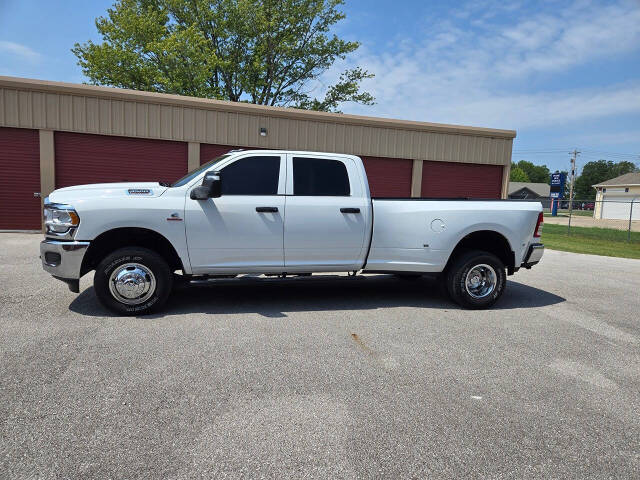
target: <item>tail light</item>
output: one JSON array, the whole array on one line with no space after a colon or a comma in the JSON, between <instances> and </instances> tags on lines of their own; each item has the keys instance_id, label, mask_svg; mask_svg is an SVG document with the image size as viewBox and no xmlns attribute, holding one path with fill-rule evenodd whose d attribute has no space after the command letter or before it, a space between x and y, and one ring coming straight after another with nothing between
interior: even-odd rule
<instances>
[{"instance_id":1,"label":"tail light","mask_svg":"<svg viewBox=\"0 0 640 480\"><path fill-rule=\"evenodd\" d=\"M543 212L540 212L538 216L538 217L535 229L533 234L534 238L539 238L541 237L541 233L544 221Z\"/></svg>"}]
</instances>

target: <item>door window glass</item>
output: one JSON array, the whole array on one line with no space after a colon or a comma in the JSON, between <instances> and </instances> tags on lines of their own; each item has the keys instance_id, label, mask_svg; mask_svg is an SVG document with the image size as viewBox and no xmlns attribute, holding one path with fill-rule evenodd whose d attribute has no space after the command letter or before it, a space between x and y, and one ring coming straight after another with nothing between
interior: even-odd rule
<instances>
[{"instance_id":1,"label":"door window glass","mask_svg":"<svg viewBox=\"0 0 640 480\"><path fill-rule=\"evenodd\" d=\"M293 157L293 167L294 195L301 196L350 196L350 189L348 175L346 167L343 162L336 160L313 158Z\"/></svg>"},{"instance_id":2,"label":"door window glass","mask_svg":"<svg viewBox=\"0 0 640 480\"><path fill-rule=\"evenodd\" d=\"M278 190L278 184L280 169L280 157L276 156L256 156L254 157L249 157L238 160L223 168L221 172L222 190L222 195L276 195Z\"/></svg>"}]
</instances>

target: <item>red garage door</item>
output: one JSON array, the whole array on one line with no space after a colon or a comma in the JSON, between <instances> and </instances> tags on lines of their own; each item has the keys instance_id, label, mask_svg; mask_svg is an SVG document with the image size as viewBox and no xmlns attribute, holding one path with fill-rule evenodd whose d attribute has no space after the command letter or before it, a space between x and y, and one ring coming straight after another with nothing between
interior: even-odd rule
<instances>
[{"instance_id":1,"label":"red garage door","mask_svg":"<svg viewBox=\"0 0 640 480\"><path fill-rule=\"evenodd\" d=\"M219 156L229 152L229 151L240 147L236 147L225 145L208 144L202 143L200 146L200 163L201 165Z\"/></svg>"},{"instance_id":2,"label":"red garage door","mask_svg":"<svg viewBox=\"0 0 640 480\"><path fill-rule=\"evenodd\" d=\"M55 132L56 188L73 185L95 183L129 181L175 181L187 172L187 144L182 142L84 134L61 132Z\"/></svg>"},{"instance_id":3,"label":"red garage door","mask_svg":"<svg viewBox=\"0 0 640 480\"><path fill-rule=\"evenodd\" d=\"M40 192L40 171L39 134L38 130L10 128L2 127L0 131L0 204L2 211L0 218L0 229L39 230L41 226L41 203L40 198L34 197L34 193Z\"/></svg>"},{"instance_id":4,"label":"red garage door","mask_svg":"<svg viewBox=\"0 0 640 480\"><path fill-rule=\"evenodd\" d=\"M460 163L424 161L423 164L421 197L448 198L465 197L476 198L500 198L502 183L503 166Z\"/></svg>"},{"instance_id":5,"label":"red garage door","mask_svg":"<svg viewBox=\"0 0 640 480\"><path fill-rule=\"evenodd\" d=\"M371 157L361 157L364 164L368 179L372 196L377 197L410 197L413 160Z\"/></svg>"}]
</instances>

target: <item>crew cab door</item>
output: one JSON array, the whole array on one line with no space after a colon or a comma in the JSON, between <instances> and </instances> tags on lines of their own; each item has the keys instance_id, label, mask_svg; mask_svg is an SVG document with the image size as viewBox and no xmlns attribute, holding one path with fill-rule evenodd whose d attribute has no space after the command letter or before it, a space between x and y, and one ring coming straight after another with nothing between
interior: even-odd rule
<instances>
[{"instance_id":1,"label":"crew cab door","mask_svg":"<svg viewBox=\"0 0 640 480\"><path fill-rule=\"evenodd\" d=\"M249 155L234 157L230 162L218 167L222 184L222 193L221 197L204 200L192 200L187 191L185 207L186 237L193 274L235 272L280 272L284 266L283 237L284 226L286 162L284 155L274 154Z\"/></svg>"},{"instance_id":2,"label":"crew cab door","mask_svg":"<svg viewBox=\"0 0 640 480\"><path fill-rule=\"evenodd\" d=\"M307 271L336 271L355 270L362 267L367 246L365 240L370 223L370 201L364 184L364 180L353 159L340 156L304 154L287 154L288 173L284 238L285 268L286 272Z\"/></svg>"}]
</instances>

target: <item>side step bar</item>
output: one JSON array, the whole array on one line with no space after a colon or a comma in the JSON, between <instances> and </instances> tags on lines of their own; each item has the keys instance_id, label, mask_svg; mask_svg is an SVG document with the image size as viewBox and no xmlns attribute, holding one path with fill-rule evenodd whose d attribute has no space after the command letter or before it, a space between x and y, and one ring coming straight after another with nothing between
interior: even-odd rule
<instances>
[{"instance_id":1,"label":"side step bar","mask_svg":"<svg viewBox=\"0 0 640 480\"><path fill-rule=\"evenodd\" d=\"M218 275L206 276L188 276L176 275L176 281L181 281L187 284L197 286L217 284L254 283L293 282L315 280L321 281L321 280L341 278L350 278L354 276L351 272L346 275L334 274L317 274L303 273L301 274L276 274L272 275L258 274L246 274L235 276Z\"/></svg>"}]
</instances>

